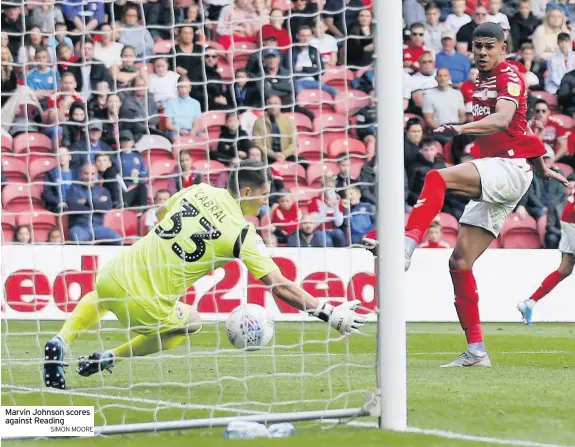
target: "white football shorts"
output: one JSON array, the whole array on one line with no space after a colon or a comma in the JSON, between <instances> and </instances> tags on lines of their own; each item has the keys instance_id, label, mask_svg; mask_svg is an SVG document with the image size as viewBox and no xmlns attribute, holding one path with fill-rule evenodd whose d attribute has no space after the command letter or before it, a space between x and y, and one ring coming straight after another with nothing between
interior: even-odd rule
<instances>
[{"instance_id":1,"label":"white football shorts","mask_svg":"<svg viewBox=\"0 0 575 447\"><path fill-rule=\"evenodd\" d=\"M461 218L460 223L483 228L491 233L497 238L507 217L515 208L520 200L529 188L533 179L533 169L525 159L491 158L484 158L470 161L476 166L481 179L482 195L479 200L473 200L468 203Z\"/></svg>"},{"instance_id":2,"label":"white football shorts","mask_svg":"<svg viewBox=\"0 0 575 447\"><path fill-rule=\"evenodd\" d=\"M575 223L561 222L561 238L559 246L559 251L566 254L570 254L575 255Z\"/></svg>"}]
</instances>

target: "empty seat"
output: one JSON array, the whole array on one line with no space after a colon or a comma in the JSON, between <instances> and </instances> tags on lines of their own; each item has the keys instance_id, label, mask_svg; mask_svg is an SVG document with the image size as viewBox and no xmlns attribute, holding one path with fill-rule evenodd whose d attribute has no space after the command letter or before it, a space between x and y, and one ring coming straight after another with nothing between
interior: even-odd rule
<instances>
[{"instance_id":1,"label":"empty seat","mask_svg":"<svg viewBox=\"0 0 575 447\"><path fill-rule=\"evenodd\" d=\"M207 136L203 135L201 136L182 136L174 138L174 150L177 155L181 151L185 151L189 152L194 160L207 160L209 157L209 140Z\"/></svg>"},{"instance_id":2,"label":"empty seat","mask_svg":"<svg viewBox=\"0 0 575 447\"><path fill-rule=\"evenodd\" d=\"M300 164L296 162L277 162L273 163L272 167L277 169L282 177L285 185L287 188L301 187L306 185L306 173L304 167Z\"/></svg>"},{"instance_id":3,"label":"empty seat","mask_svg":"<svg viewBox=\"0 0 575 447\"><path fill-rule=\"evenodd\" d=\"M351 157L350 159L351 163L350 174L351 178L358 179L362 168L366 162L366 160L362 158Z\"/></svg>"},{"instance_id":4,"label":"empty seat","mask_svg":"<svg viewBox=\"0 0 575 447\"><path fill-rule=\"evenodd\" d=\"M155 54L166 54L171 53L172 47L173 49L173 44L172 40L165 39L163 40L159 40L155 42L152 49L152 53Z\"/></svg>"},{"instance_id":5,"label":"empty seat","mask_svg":"<svg viewBox=\"0 0 575 447\"><path fill-rule=\"evenodd\" d=\"M37 182L42 181L46 173L57 166L58 166L58 160L56 156L39 156L36 158L30 159L28 167L28 171L29 177L32 182Z\"/></svg>"},{"instance_id":6,"label":"empty seat","mask_svg":"<svg viewBox=\"0 0 575 447\"><path fill-rule=\"evenodd\" d=\"M293 121L298 131L313 131L313 125L312 121L308 116L301 113L296 112L294 113L287 113L286 115L290 117Z\"/></svg>"},{"instance_id":7,"label":"empty seat","mask_svg":"<svg viewBox=\"0 0 575 447\"><path fill-rule=\"evenodd\" d=\"M311 188L322 188L322 177L327 175L332 177L336 175L338 171L337 164L333 162L311 162L306 171L306 175L307 185Z\"/></svg>"},{"instance_id":8,"label":"empty seat","mask_svg":"<svg viewBox=\"0 0 575 447\"><path fill-rule=\"evenodd\" d=\"M104 217L104 226L114 229L121 235L123 239L128 239L123 242L130 244L129 243L133 242L138 235L138 218L136 212L129 210L122 210L114 209L106 213Z\"/></svg>"},{"instance_id":9,"label":"empty seat","mask_svg":"<svg viewBox=\"0 0 575 447\"><path fill-rule=\"evenodd\" d=\"M12 152L13 150L13 142L12 138L6 135L2 134L1 137L1 151L4 152Z\"/></svg>"},{"instance_id":10,"label":"empty seat","mask_svg":"<svg viewBox=\"0 0 575 447\"><path fill-rule=\"evenodd\" d=\"M152 194L155 198L155 194L160 190L164 189L168 189L169 181L176 166L178 162L174 160L158 160L151 164L150 172L150 176L153 189Z\"/></svg>"},{"instance_id":11,"label":"empty seat","mask_svg":"<svg viewBox=\"0 0 575 447\"><path fill-rule=\"evenodd\" d=\"M22 133L16 136L13 141L13 147L14 153L20 154L21 153L32 153L53 152L51 139L47 136L41 133L35 132L29 133Z\"/></svg>"},{"instance_id":12,"label":"empty seat","mask_svg":"<svg viewBox=\"0 0 575 447\"><path fill-rule=\"evenodd\" d=\"M353 80L355 76L353 72L345 66L340 66L338 67L329 67L322 73L321 78L321 82L328 85L341 90L344 90L350 87Z\"/></svg>"},{"instance_id":13,"label":"empty seat","mask_svg":"<svg viewBox=\"0 0 575 447\"><path fill-rule=\"evenodd\" d=\"M535 221L531 216L527 216L522 220L516 212L509 215L504 224L500 235L503 248L530 249L541 248L541 243L537 228L537 225Z\"/></svg>"},{"instance_id":14,"label":"empty seat","mask_svg":"<svg viewBox=\"0 0 575 447\"><path fill-rule=\"evenodd\" d=\"M369 95L361 90L350 89L338 93L334 99L336 112L346 116L351 116L356 114L361 109L371 103L371 99Z\"/></svg>"},{"instance_id":15,"label":"empty seat","mask_svg":"<svg viewBox=\"0 0 575 447\"><path fill-rule=\"evenodd\" d=\"M321 160L327 157L327 147L318 136L306 135L298 134L298 155L303 158L309 161L316 161Z\"/></svg>"},{"instance_id":16,"label":"empty seat","mask_svg":"<svg viewBox=\"0 0 575 447\"><path fill-rule=\"evenodd\" d=\"M298 188L293 188L291 191L295 201L297 201L298 205L305 207L310 205L311 201L316 197L320 196L320 192L316 189L309 188L303 187Z\"/></svg>"},{"instance_id":17,"label":"empty seat","mask_svg":"<svg viewBox=\"0 0 575 447\"><path fill-rule=\"evenodd\" d=\"M28 183L28 171L24 157L11 156L6 154L2 156L2 173L5 177L8 182L21 183Z\"/></svg>"},{"instance_id":18,"label":"empty seat","mask_svg":"<svg viewBox=\"0 0 575 447\"><path fill-rule=\"evenodd\" d=\"M214 160L194 160L192 163L192 167L200 172L203 176L205 181L215 186L221 174L226 175L229 173L229 169L224 164Z\"/></svg>"},{"instance_id":19,"label":"empty seat","mask_svg":"<svg viewBox=\"0 0 575 447\"><path fill-rule=\"evenodd\" d=\"M218 63L218 67L216 71L219 73L222 78L223 82L232 82L234 78L234 75L233 70L229 63L219 58Z\"/></svg>"},{"instance_id":20,"label":"empty seat","mask_svg":"<svg viewBox=\"0 0 575 447\"><path fill-rule=\"evenodd\" d=\"M336 140L331 142L328 148L328 157L331 159L336 159L342 156L354 156L362 158L367 158L367 153L365 145L361 140L350 137L345 138Z\"/></svg>"},{"instance_id":21,"label":"empty seat","mask_svg":"<svg viewBox=\"0 0 575 447\"><path fill-rule=\"evenodd\" d=\"M272 0L272 3L271 8L274 9L280 9L284 12L290 10L293 6L293 1L291 0Z\"/></svg>"},{"instance_id":22,"label":"empty seat","mask_svg":"<svg viewBox=\"0 0 575 447\"><path fill-rule=\"evenodd\" d=\"M204 129L210 130L211 127L217 129L219 135L220 130L221 126L225 125L226 121L226 113L219 111L209 111L202 114L201 122Z\"/></svg>"},{"instance_id":23,"label":"empty seat","mask_svg":"<svg viewBox=\"0 0 575 447\"><path fill-rule=\"evenodd\" d=\"M335 113L322 113L324 114L317 115L313 122L314 132L321 132L327 129L332 129L347 132L349 126L349 122L347 118L343 115Z\"/></svg>"},{"instance_id":24,"label":"empty seat","mask_svg":"<svg viewBox=\"0 0 575 447\"><path fill-rule=\"evenodd\" d=\"M333 97L328 93L322 90L316 89L308 89L300 92L297 96L297 102L299 105L308 109L318 117L321 113L320 110L326 113L334 112L333 101Z\"/></svg>"},{"instance_id":25,"label":"empty seat","mask_svg":"<svg viewBox=\"0 0 575 447\"><path fill-rule=\"evenodd\" d=\"M143 135L138 142L135 144L134 149L139 152L142 152L146 150L162 150L170 153L173 151L172 147L172 143L165 137L158 135Z\"/></svg>"},{"instance_id":26,"label":"empty seat","mask_svg":"<svg viewBox=\"0 0 575 447\"><path fill-rule=\"evenodd\" d=\"M18 212L31 211L35 209L43 209L41 197L42 189L42 185L34 184L29 184L9 183L3 188L2 195L2 202L5 210L12 212Z\"/></svg>"}]
</instances>

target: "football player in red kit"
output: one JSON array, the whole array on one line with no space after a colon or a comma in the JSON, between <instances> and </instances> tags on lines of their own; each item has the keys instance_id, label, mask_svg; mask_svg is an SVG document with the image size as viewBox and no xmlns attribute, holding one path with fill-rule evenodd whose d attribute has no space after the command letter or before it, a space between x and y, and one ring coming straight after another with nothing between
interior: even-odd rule
<instances>
[{"instance_id":1,"label":"football player in red kit","mask_svg":"<svg viewBox=\"0 0 575 447\"><path fill-rule=\"evenodd\" d=\"M529 299L522 301L518 304L518 309L521 313L526 324L531 326L532 322L532 314L535 304L549 293L563 280L572 274L575 263L575 182L573 182L571 194L567 201L561 220L561 226L562 232L559 250L562 254L562 258L559 268L547 276L539 287Z\"/></svg>"},{"instance_id":2,"label":"football player in red kit","mask_svg":"<svg viewBox=\"0 0 575 447\"><path fill-rule=\"evenodd\" d=\"M451 362L442 367L492 366L485 347L479 314L477 285L472 270L474 263L497 237L506 218L514 209L531 184L534 172L539 176L547 179L554 178L566 185L567 181L562 175L546 167L541 156L546 152L544 145L535 135L527 134L527 88L523 78L504 60L507 49L502 28L494 23L483 23L476 28L473 35L473 53L476 65L480 72L476 89L472 96L474 121L460 125L443 125L434 130L436 134L451 137L457 135L476 135L480 153L480 158L445 169L431 171L427 174L422 192L410 216L406 227L405 250L405 270L410 267L412 254L432 221L442 208L446 191L472 199L467 206L460 220L461 226L455 248L449 261L449 266L455 293L455 307L467 340L467 351Z\"/></svg>"}]
</instances>

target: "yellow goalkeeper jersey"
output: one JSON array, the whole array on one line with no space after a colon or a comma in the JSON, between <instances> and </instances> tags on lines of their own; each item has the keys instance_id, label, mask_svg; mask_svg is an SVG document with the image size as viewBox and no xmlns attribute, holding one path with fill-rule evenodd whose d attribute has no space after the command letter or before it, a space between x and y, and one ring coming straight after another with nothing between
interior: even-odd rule
<instances>
[{"instance_id":1,"label":"yellow goalkeeper jersey","mask_svg":"<svg viewBox=\"0 0 575 447\"><path fill-rule=\"evenodd\" d=\"M132 299L143 300L158 299L155 305L165 309L173 306L195 281L235 258L242 260L253 275L258 279L272 272L278 268L274 261L265 253L265 244L256 231L254 225L245 220L238 202L226 189L218 188L202 183L180 191L170 198L166 205L167 213L159 224L144 237L128 248L124 250L104 267L107 271L129 295Z\"/></svg>"}]
</instances>

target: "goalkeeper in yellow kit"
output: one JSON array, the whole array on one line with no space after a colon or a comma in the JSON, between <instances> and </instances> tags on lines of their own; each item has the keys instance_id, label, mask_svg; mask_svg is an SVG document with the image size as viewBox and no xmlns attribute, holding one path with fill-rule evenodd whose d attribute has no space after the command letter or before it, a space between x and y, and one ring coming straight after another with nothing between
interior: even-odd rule
<instances>
[{"instance_id":1,"label":"goalkeeper in yellow kit","mask_svg":"<svg viewBox=\"0 0 575 447\"><path fill-rule=\"evenodd\" d=\"M263 163L247 160L241 162L239 168L231 172L228 189L216 188L206 184L199 184L176 193L158 213L159 223L154 230L131 246L125 249L98 272L95 289L82 298L58 334L46 343L43 376L46 386L64 389L66 385L64 359L66 350L80 334L96 323L108 312L115 314L122 325L137 334L128 342L111 350L94 353L79 360L77 372L84 376L111 369L120 359L147 355L177 346L185 341L187 336L201 330L201 319L198 313L179 300L193 283L215 269L236 258L242 260L252 274L270 288L274 296L326 322L343 334L356 333L366 320L355 312L360 301L350 301L335 307L323 299L317 299L283 276L275 263L265 252L265 245L252 224L247 222L243 216L256 216L269 193L271 174Z\"/></svg>"}]
</instances>

